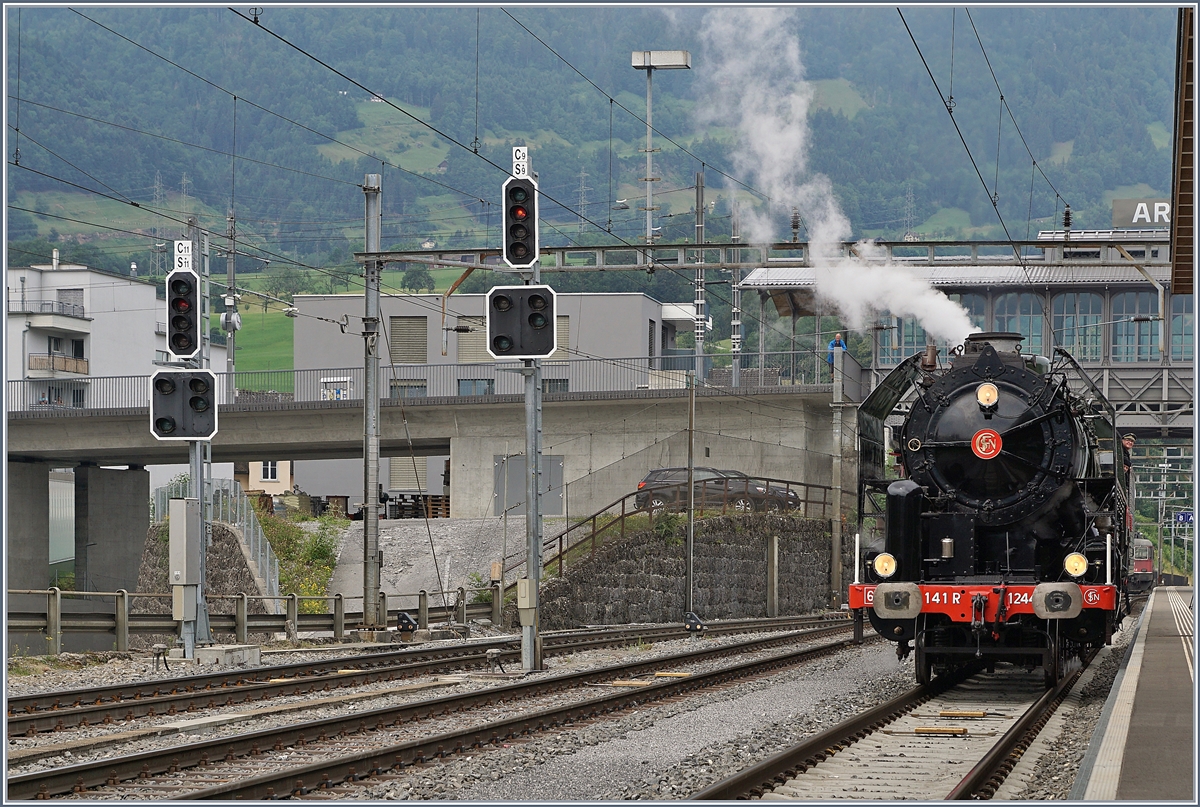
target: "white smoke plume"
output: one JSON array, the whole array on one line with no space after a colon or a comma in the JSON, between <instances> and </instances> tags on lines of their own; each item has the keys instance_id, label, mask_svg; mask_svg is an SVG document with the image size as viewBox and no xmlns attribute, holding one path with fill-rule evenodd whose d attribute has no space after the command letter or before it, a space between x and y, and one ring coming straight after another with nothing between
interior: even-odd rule
<instances>
[{"instance_id":1,"label":"white smoke plume","mask_svg":"<svg viewBox=\"0 0 1200 807\"><path fill-rule=\"evenodd\" d=\"M735 171L772 199L775 211L742 208L742 227L749 243L766 244L781 240L774 226L780 212L796 207L804 219L816 275L818 298L836 307L852 328L863 328L881 311L918 319L936 339L957 343L974 330L965 310L904 266L841 257L841 243L851 235L851 224L838 206L829 178L808 172L809 133L807 117L814 90L804 79L796 16L792 8L715 8L706 13L699 33L704 50L696 66L708 76L698 118L698 123L735 129L739 141L733 157ZM864 242L856 247L861 256L874 250Z\"/></svg>"}]
</instances>

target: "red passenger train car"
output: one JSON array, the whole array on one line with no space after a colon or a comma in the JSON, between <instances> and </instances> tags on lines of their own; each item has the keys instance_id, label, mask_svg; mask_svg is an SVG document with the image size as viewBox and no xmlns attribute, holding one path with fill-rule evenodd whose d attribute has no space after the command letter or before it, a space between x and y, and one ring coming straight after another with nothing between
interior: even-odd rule
<instances>
[{"instance_id":1,"label":"red passenger train car","mask_svg":"<svg viewBox=\"0 0 1200 807\"><path fill-rule=\"evenodd\" d=\"M1132 541L1132 554L1128 577L1128 590L1131 595L1138 595L1147 593L1155 584L1157 572L1152 542L1139 536Z\"/></svg>"},{"instance_id":2,"label":"red passenger train car","mask_svg":"<svg viewBox=\"0 0 1200 807\"><path fill-rule=\"evenodd\" d=\"M974 333L941 367L933 347L900 363L864 402L859 411L860 461L859 505L866 540L849 593L849 606L866 615L877 634L896 643L900 658L914 654L917 680L925 684L935 675L975 661L1042 667L1048 686L1059 681L1084 650L1108 642L1128 610L1127 573L1131 547L1126 522L1126 500L1113 409L1070 355L1059 349L1054 359L1020 354L1020 333ZM884 465L889 452L899 459L899 478L888 478ZM888 434L896 435L894 452Z\"/></svg>"}]
</instances>

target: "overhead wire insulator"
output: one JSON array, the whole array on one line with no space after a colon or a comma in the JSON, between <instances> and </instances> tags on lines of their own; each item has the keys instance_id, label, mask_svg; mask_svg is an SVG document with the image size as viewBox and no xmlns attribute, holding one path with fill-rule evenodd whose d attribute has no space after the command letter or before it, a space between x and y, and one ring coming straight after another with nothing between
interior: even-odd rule
<instances>
[{"instance_id":1,"label":"overhead wire insulator","mask_svg":"<svg viewBox=\"0 0 1200 807\"><path fill-rule=\"evenodd\" d=\"M1063 213L1063 229L1071 229L1071 211L1069 205L1065 205Z\"/></svg>"}]
</instances>

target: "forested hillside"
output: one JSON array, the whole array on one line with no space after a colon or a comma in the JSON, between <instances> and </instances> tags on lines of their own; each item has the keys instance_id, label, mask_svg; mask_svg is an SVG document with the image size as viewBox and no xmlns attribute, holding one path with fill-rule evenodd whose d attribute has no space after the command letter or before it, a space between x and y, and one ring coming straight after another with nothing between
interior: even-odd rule
<instances>
[{"instance_id":1,"label":"forested hillside","mask_svg":"<svg viewBox=\"0 0 1200 807\"><path fill-rule=\"evenodd\" d=\"M729 232L733 153L740 147L734 131L698 124L718 75L700 37L705 8L481 8L266 8L258 25L224 8L134 8L8 8L9 262L42 260L50 242L88 262L126 272L130 261L151 265L150 245L174 236L189 211L220 235L231 203L248 251L305 266L346 267L349 252L361 248L363 174L384 173L385 246L482 246L496 243L496 199L515 144L528 144L545 195L543 243L634 241L644 226L637 202L642 193L645 74L630 67L631 50L681 48L692 52L693 70L655 73L654 104L659 215L665 241L692 237L695 171L706 170L712 238ZM1111 196L1166 195L1170 179L1175 10L1170 8L1001 8L905 8L919 54L895 8L795 8L791 20L811 92L809 170L827 175L856 235L899 237L908 227L927 236L994 237L1000 235L991 195L1015 237L1049 224L1067 200L1079 227L1108 226ZM954 95L954 116L978 165L973 166L922 62L922 53L945 95ZM685 282L655 281L656 293L691 299ZM570 281L581 285L643 287L632 279ZM777 199L781 238L786 236L787 199ZM407 114L370 98L364 87L400 105ZM245 256L238 271L256 272L264 263ZM1035 171L1027 147L1050 182Z\"/></svg>"}]
</instances>

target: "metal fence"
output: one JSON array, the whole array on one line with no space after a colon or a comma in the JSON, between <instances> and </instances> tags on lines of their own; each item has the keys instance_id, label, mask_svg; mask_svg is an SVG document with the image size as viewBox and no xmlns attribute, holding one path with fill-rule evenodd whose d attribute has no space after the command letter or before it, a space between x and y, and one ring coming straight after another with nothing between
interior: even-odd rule
<instances>
[{"instance_id":1,"label":"metal fence","mask_svg":"<svg viewBox=\"0 0 1200 807\"><path fill-rule=\"evenodd\" d=\"M170 615L171 594L158 593L108 592L68 592L55 587L47 590L8 590L9 597L23 600L19 608L11 608L5 617L9 633L39 633L45 636L47 654L61 653L64 633L113 635L115 650L128 651L130 635L178 635L181 623ZM362 612L345 611L345 599L340 594L329 596L306 596L296 595L256 596L236 595L207 595L210 629L216 634L229 634L237 643L247 643L251 634L286 635L290 633L329 632L337 642L345 639L347 631L364 627ZM502 621L503 598L498 583L488 588L407 594L381 593L379 613L385 614L385 626L407 630L402 613L415 620L419 630L444 621L465 625L469 619L489 618L496 625ZM63 599L85 599L102 607L85 613L64 611ZM132 613L133 599L156 601L164 606L161 613ZM216 602L234 600L234 614L215 613ZM252 600L262 601L269 614L253 614L248 606ZM323 613L305 613L303 604L318 603ZM430 597L441 598L446 605L431 604ZM467 602L469 594L482 602ZM392 607L398 598L401 607Z\"/></svg>"},{"instance_id":2,"label":"metal fence","mask_svg":"<svg viewBox=\"0 0 1200 807\"><path fill-rule=\"evenodd\" d=\"M80 318L85 318L85 307L82 305L67 303L59 301L44 301L34 300L16 301L10 300L7 304L7 311L14 313L43 314L54 314Z\"/></svg>"},{"instance_id":3,"label":"metal fence","mask_svg":"<svg viewBox=\"0 0 1200 807\"><path fill-rule=\"evenodd\" d=\"M263 532L250 501L236 480L222 479L206 479L205 486L206 517L213 521L221 521L231 525L239 531L255 571L266 587L265 596L269 598L279 597L279 563ZM153 523L160 523L167 518L170 498L187 498L191 481L185 478L154 490L152 518Z\"/></svg>"},{"instance_id":4,"label":"metal fence","mask_svg":"<svg viewBox=\"0 0 1200 807\"><path fill-rule=\"evenodd\" d=\"M696 364L693 356L672 355L617 358L590 358L543 362L543 389L546 394L676 389L686 389L688 372ZM265 405L362 400L364 369L359 367L239 372L233 374L217 373L218 399L225 405ZM523 378L513 371L522 365L518 361L471 364L402 364L382 366L378 385L383 399L478 397L523 394ZM68 404L64 409L87 410L147 408L149 399L149 376L117 376L88 378L15 380L8 382L7 412L55 412L57 407L46 405L50 387ZM825 349L784 352L740 354L736 386L731 354L709 354L704 357L705 372L701 384L724 389L830 385L831 373ZM840 356L847 389L857 389L863 370L853 358L844 353Z\"/></svg>"}]
</instances>

